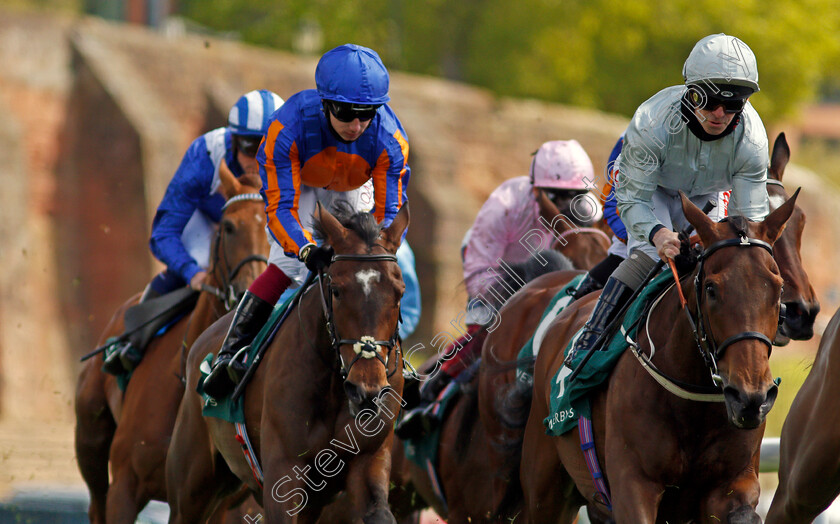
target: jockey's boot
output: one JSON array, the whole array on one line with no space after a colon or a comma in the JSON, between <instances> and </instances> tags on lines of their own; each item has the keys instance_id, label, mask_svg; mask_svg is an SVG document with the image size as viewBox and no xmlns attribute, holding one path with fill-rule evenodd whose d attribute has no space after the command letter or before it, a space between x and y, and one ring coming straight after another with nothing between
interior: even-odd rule
<instances>
[{"instance_id":1,"label":"jockey's boot","mask_svg":"<svg viewBox=\"0 0 840 524\"><path fill-rule=\"evenodd\" d=\"M395 434L403 440L422 437L434 430L440 422L439 418L432 413L438 396L441 392L452 379L449 375L439 368L436 373L423 383L420 389L420 403L415 407L407 411L395 428Z\"/></svg>"},{"instance_id":2,"label":"jockey's boot","mask_svg":"<svg viewBox=\"0 0 840 524\"><path fill-rule=\"evenodd\" d=\"M588 271L579 285L572 293L573 301L578 300L584 296L602 288L603 286L600 282L593 278Z\"/></svg>"},{"instance_id":3,"label":"jockey's boot","mask_svg":"<svg viewBox=\"0 0 840 524\"><path fill-rule=\"evenodd\" d=\"M142 359L145 348L136 348L129 339L121 342L119 347L110 354L103 363L102 370L110 374L116 375L120 375L131 371L137 367ZM148 284L144 290L137 304L162 296Z\"/></svg>"},{"instance_id":4,"label":"jockey's boot","mask_svg":"<svg viewBox=\"0 0 840 524\"><path fill-rule=\"evenodd\" d=\"M243 363L241 359L234 360L234 356L251 342L272 313L274 306L247 290L236 309L227 334L210 372L203 384L204 391L209 395L215 398L221 398L232 392L247 370L247 365Z\"/></svg>"},{"instance_id":5,"label":"jockey's boot","mask_svg":"<svg viewBox=\"0 0 840 524\"><path fill-rule=\"evenodd\" d=\"M588 352L593 346L597 340L604 332L616 313L632 294L634 289L610 276L589 318L586 323L580 336L564 361L565 366L573 369L573 360L578 352Z\"/></svg>"}]
</instances>

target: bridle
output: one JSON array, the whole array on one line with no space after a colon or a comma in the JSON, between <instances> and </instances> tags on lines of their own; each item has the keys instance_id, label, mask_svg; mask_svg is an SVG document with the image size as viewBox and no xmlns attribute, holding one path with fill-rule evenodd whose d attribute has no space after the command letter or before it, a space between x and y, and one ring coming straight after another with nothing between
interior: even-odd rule
<instances>
[{"instance_id":1,"label":"bridle","mask_svg":"<svg viewBox=\"0 0 840 524\"><path fill-rule=\"evenodd\" d=\"M705 262L713 254L722 248L731 247L743 248L756 247L766 250L772 257L773 249L771 245L764 241L742 235L738 238L722 240L713 244L702 253L699 258L699 266L694 281L696 308L696 322L692 327L695 342L702 356L712 375L712 379L719 387L722 383L722 379L718 373L717 363L723 356L727 348L737 342L744 340L758 340L768 346L768 354L772 347L772 340L765 334L755 331L746 331L730 336L721 343L717 344L708 324L708 320L702 311L702 299L705 295L702 290Z\"/></svg>"},{"instance_id":2,"label":"bridle","mask_svg":"<svg viewBox=\"0 0 840 524\"><path fill-rule=\"evenodd\" d=\"M247 264L254 262L268 263L268 259L264 255L256 254L248 255L232 267L227 258L225 250L221 247L224 240L223 227L219 227L216 232L214 242L214 257L213 262L214 274L220 267L219 261L223 262L223 267L230 268L227 274L222 273L221 286L217 287L206 284L202 284L202 290L214 295L220 300L228 312L237 305L239 298L233 286L233 282L241 269ZM221 209L223 213L233 203L244 201L264 201L260 193L243 193L229 198Z\"/></svg>"},{"instance_id":3,"label":"bridle","mask_svg":"<svg viewBox=\"0 0 840 524\"><path fill-rule=\"evenodd\" d=\"M655 348L647 327L651 351L649 356L642 354L638 343L625 335L627 341L632 351L644 369L663 387L676 396L689 400L705 402L723 402L724 398L719 389L723 384L723 380L718 371L717 363L723 356L727 348L739 341L752 339L762 341L768 348L768 354L773 345L771 339L763 333L752 331L745 331L729 337L718 345L709 327L708 320L702 311L702 286L704 278L704 263L717 251L726 247L736 247L740 248L757 247L765 250L773 254L772 246L764 241L748 237L742 234L736 239L723 240L713 244L698 257L699 266L694 279L696 313L692 314L689 309L687 316L696 346L711 375L713 387L700 385L688 384L672 377L661 371L652 361ZM646 325L650 320L651 313L670 287L665 289L646 311ZM643 322L641 317L638 322Z\"/></svg>"},{"instance_id":4,"label":"bridle","mask_svg":"<svg viewBox=\"0 0 840 524\"><path fill-rule=\"evenodd\" d=\"M362 358L367 359L375 358L381 362L385 368L387 377L389 378L399 369L395 363L393 371L388 371L392 353L396 348L396 354L399 359L401 352L399 341L399 321L397 322L392 335L389 340L376 340L371 336L364 335L357 339L346 339L340 338L335 327L331 289L331 277L327 271L319 271L319 277L320 295L326 321L326 326L333 352L337 355L340 367L340 373L342 380L346 380L353 365ZM336 254L331 258L330 265L342 261L376 262L381 261L387 261L397 263L397 257L392 254ZM349 364L345 363L340 351L341 345L352 345L355 355ZM379 350L382 347L388 348L387 357L383 358ZM324 282L328 283L325 291Z\"/></svg>"}]
</instances>

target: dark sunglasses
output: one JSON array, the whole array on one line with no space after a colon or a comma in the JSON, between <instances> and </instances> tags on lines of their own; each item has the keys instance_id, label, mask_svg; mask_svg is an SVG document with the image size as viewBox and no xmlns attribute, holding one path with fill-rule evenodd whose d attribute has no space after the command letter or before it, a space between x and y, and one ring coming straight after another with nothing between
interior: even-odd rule
<instances>
[{"instance_id":1,"label":"dark sunglasses","mask_svg":"<svg viewBox=\"0 0 840 524\"><path fill-rule=\"evenodd\" d=\"M233 139L235 147L245 155L251 157L256 157L259 146L262 140L262 136L256 136L234 135Z\"/></svg>"},{"instance_id":2,"label":"dark sunglasses","mask_svg":"<svg viewBox=\"0 0 840 524\"><path fill-rule=\"evenodd\" d=\"M696 108L712 111L722 104L725 112L732 114L741 112L744 108L748 97L742 97L736 94L737 98L729 98L720 96L722 93L730 91L721 91L714 93L702 88L695 86L691 86L689 95L692 103Z\"/></svg>"},{"instance_id":3,"label":"dark sunglasses","mask_svg":"<svg viewBox=\"0 0 840 524\"><path fill-rule=\"evenodd\" d=\"M363 122L371 120L375 115L380 105L366 105L332 101L326 101L325 103L330 113L338 120L345 123L349 123L356 119L358 119Z\"/></svg>"},{"instance_id":4,"label":"dark sunglasses","mask_svg":"<svg viewBox=\"0 0 840 524\"><path fill-rule=\"evenodd\" d=\"M542 189L549 199L553 201L562 200L567 200L572 199L578 196L587 194L588 190L559 189Z\"/></svg>"}]
</instances>

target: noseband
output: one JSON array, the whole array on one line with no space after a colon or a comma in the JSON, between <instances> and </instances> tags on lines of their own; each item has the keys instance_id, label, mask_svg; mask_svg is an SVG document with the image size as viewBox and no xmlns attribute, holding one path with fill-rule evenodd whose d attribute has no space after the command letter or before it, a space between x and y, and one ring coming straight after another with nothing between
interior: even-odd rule
<instances>
[{"instance_id":1,"label":"noseband","mask_svg":"<svg viewBox=\"0 0 840 524\"><path fill-rule=\"evenodd\" d=\"M726 349L733 344L740 341L754 339L766 344L769 352L772 347L772 342L770 338L762 333L754 331L745 331L729 337L719 344L715 341L708 324L708 320L702 311L702 285L704 278L704 263L713 254L720 249L728 247L736 247L741 248L756 247L764 249L772 256L773 252L772 246L766 242L757 239L741 236L740 238L723 240L715 243L705 250L699 258L699 266L694 281L696 304L696 319L692 326L695 341L702 357L712 373L712 379L719 387L723 382L718 372L717 363L723 356Z\"/></svg>"},{"instance_id":2,"label":"noseband","mask_svg":"<svg viewBox=\"0 0 840 524\"><path fill-rule=\"evenodd\" d=\"M395 347L398 357L400 353L400 348L398 340L399 332L399 321L396 325L390 340L376 340L371 336L364 335L357 339L343 339L338 336L335 326L330 288L331 278L327 272L320 272L319 277L320 293L325 316L327 320L326 325L333 351L337 354L340 364L340 373L342 380L346 380L353 365L362 358L367 359L375 358L381 362L385 368L387 377L389 378L398 370L395 364L393 371L388 372L391 355ZM337 254L332 257L330 264L342 261L350 261L371 262L386 261L397 262L396 256L391 254ZM356 356L346 366L339 350L341 345L352 345ZM388 348L387 359L382 356L379 351L380 346ZM328 285L325 293L324 285L325 279Z\"/></svg>"},{"instance_id":3,"label":"noseband","mask_svg":"<svg viewBox=\"0 0 840 524\"><path fill-rule=\"evenodd\" d=\"M221 289L207 284L202 285L202 290L215 295L222 303L228 312L237 305L239 299L233 286L233 281L243 267L247 264L255 261L267 264L268 260L264 255L252 254L245 257L229 270L226 276L223 273ZM221 247L223 240L222 227L218 227L216 232L213 267L215 271L219 266L220 259L224 263L224 267L231 268L225 252ZM222 213L233 203L244 201L264 201L260 193L245 193L230 197L222 207Z\"/></svg>"}]
</instances>

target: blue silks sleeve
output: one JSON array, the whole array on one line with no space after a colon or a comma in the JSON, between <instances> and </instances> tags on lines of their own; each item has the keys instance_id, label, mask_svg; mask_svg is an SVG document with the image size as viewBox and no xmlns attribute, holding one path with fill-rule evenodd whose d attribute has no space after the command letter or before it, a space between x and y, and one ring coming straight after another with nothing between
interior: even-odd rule
<instances>
[{"instance_id":1,"label":"blue silks sleeve","mask_svg":"<svg viewBox=\"0 0 840 524\"><path fill-rule=\"evenodd\" d=\"M188 149L179 167L170 183L154 217L149 245L153 255L187 282L202 269L189 254L180 239L185 227L198 207L202 197L209 195L215 168L207 152L207 147L203 136L195 140Z\"/></svg>"},{"instance_id":2,"label":"blue silks sleeve","mask_svg":"<svg viewBox=\"0 0 840 524\"><path fill-rule=\"evenodd\" d=\"M413 333L418 325L421 313L421 297L419 283L416 271L414 254L407 241L404 240L397 252L397 261L400 267L406 287L401 303L401 312L402 320L399 326L400 338L405 339Z\"/></svg>"}]
</instances>

